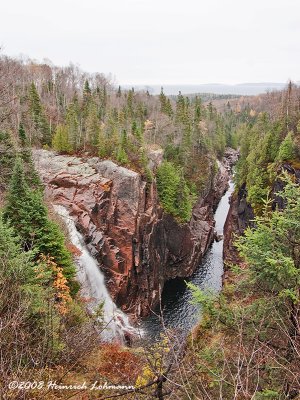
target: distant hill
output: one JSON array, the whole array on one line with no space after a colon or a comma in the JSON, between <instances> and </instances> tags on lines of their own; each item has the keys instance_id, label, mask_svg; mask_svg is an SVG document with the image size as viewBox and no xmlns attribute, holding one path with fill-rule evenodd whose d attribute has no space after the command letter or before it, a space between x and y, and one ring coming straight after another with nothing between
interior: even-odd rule
<instances>
[{"instance_id":1,"label":"distant hill","mask_svg":"<svg viewBox=\"0 0 300 400\"><path fill-rule=\"evenodd\" d=\"M220 84L214 83L210 84L180 85L181 84L174 85L124 85L121 87L128 88L134 87L137 90L148 90L152 94L159 94L162 86L163 86L165 95L177 95L180 90L182 94L205 93L223 94L240 95L255 95L264 93L268 91L281 90L288 84L286 83L262 82L264 83L245 83L233 85Z\"/></svg>"}]
</instances>

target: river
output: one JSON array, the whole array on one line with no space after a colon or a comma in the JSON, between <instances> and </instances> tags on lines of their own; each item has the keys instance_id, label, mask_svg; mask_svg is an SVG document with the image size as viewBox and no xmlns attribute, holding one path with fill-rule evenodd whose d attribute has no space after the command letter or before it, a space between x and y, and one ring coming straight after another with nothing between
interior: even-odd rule
<instances>
[{"instance_id":1,"label":"river","mask_svg":"<svg viewBox=\"0 0 300 400\"><path fill-rule=\"evenodd\" d=\"M146 319L141 324L143 331L147 333L146 336L152 339L157 338L162 331L162 327L160 315L163 315L164 324L166 328L172 328L177 329L178 333L187 335L190 331L199 321L201 317L201 310L196 306L191 303L192 297L191 290L187 288L186 281L190 282L202 289L206 289L218 292L222 289L223 261L223 239L218 242L214 241L212 245L207 252L198 268L190 278L185 279L179 278L168 281L165 285L162 295L161 305ZM234 189L234 184L230 181L228 189L221 199L214 215L214 218L216 222L215 229L218 235L222 235L224 226L229 209L229 199Z\"/></svg>"}]
</instances>

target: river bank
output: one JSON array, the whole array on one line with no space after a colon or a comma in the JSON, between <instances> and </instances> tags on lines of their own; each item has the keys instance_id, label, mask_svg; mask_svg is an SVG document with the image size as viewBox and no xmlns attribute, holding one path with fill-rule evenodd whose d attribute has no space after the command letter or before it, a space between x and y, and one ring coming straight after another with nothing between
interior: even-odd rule
<instances>
[{"instance_id":1,"label":"river bank","mask_svg":"<svg viewBox=\"0 0 300 400\"><path fill-rule=\"evenodd\" d=\"M224 272L223 253L223 244L224 246L223 231L224 226L230 206L229 200L234 190L234 184L230 180L229 187L221 199L214 215L216 236L220 239L214 241L196 270L190 278L182 279L178 278L167 282L162 293L160 305L154 309L149 317L141 322L141 327L147 334L152 339L158 338L165 328L170 329L174 329L178 335L187 336L199 321L201 317L201 312L192 302L192 293L185 283L190 282L202 289L218 292L222 289L222 277Z\"/></svg>"}]
</instances>

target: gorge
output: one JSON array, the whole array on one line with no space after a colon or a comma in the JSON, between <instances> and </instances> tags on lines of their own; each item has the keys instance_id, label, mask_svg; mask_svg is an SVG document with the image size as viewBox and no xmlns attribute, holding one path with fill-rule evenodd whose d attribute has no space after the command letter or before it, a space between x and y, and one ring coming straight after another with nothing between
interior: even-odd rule
<instances>
[{"instance_id":1,"label":"gorge","mask_svg":"<svg viewBox=\"0 0 300 400\"><path fill-rule=\"evenodd\" d=\"M105 299L104 314L106 323L113 318L112 325L113 336L135 334L123 312L130 315L132 321L150 314L157 307L166 282L191 276L197 268L195 282L203 280L201 276L209 269L205 282L214 289L220 290L222 271L222 240L212 245L216 234L221 235L227 211L228 199L232 191L232 183L228 191L229 171L237 156L237 152L230 150L226 153L223 162L218 163L219 169L211 183L211 187L204 198L199 198L194 208L190 223L180 224L170 215L164 212L159 205L155 183L148 187L139 174L131 170L119 166L110 161L96 158L83 158L60 155L44 150L35 150L33 154L36 167L45 185L46 198L53 204L55 209L63 218L67 226L71 241L82 254L77 260L80 266L78 277L83 288L82 293L83 297L94 297L97 305ZM198 314L189 310L186 321L182 321L187 331ZM181 308L174 304L173 314L181 313ZM213 213L222 197L221 203L215 213L216 227ZM108 294L100 268L104 272ZM186 306L189 300L182 300Z\"/></svg>"}]
</instances>

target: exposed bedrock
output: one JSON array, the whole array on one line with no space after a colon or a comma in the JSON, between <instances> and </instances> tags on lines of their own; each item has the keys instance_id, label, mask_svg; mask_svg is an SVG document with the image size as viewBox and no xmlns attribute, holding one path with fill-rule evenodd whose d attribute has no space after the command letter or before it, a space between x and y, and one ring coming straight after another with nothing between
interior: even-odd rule
<instances>
[{"instance_id":1,"label":"exposed bedrock","mask_svg":"<svg viewBox=\"0 0 300 400\"><path fill-rule=\"evenodd\" d=\"M224 227L224 236L223 255L226 271L226 265L235 264L239 263L240 259L237 250L234 245L235 238L243 233L246 228L250 225L254 217L254 214L251 205L247 203L246 199L247 193L245 186L243 186L238 192L233 194L230 199L230 206L229 210Z\"/></svg>"},{"instance_id":2,"label":"exposed bedrock","mask_svg":"<svg viewBox=\"0 0 300 400\"><path fill-rule=\"evenodd\" d=\"M238 253L234 245L235 237L242 235L244 231L248 226L253 227L254 212L251 206L246 200L247 194L247 189L245 185L243 185L238 192L233 194L230 200L230 207L224 227L224 242L223 253L225 265L236 264L241 261L238 255ZM294 181L300 184L300 170L294 167L291 163L286 162L278 167L277 178L272 186L270 194L273 200L272 207L274 209L281 209L285 206L284 201L278 193L283 190L285 183L280 177L280 176L283 171L292 176Z\"/></svg>"},{"instance_id":3,"label":"exposed bedrock","mask_svg":"<svg viewBox=\"0 0 300 400\"><path fill-rule=\"evenodd\" d=\"M142 179L140 174L117 165L112 161L95 158L82 159L78 157L60 155L44 150L35 150L34 155L35 164L45 185L46 195L52 203L65 206L75 220L77 228L83 235L90 251L97 259L106 276L107 285L114 300L119 307L136 317L145 316L158 304L160 291L167 280L177 277L186 277L192 274L214 238L214 228L213 211L228 185L228 168L220 163L218 172L207 191L206 196L198 201L194 208L190 223L180 224L171 216L163 212L159 205L155 183L148 185Z\"/></svg>"}]
</instances>

